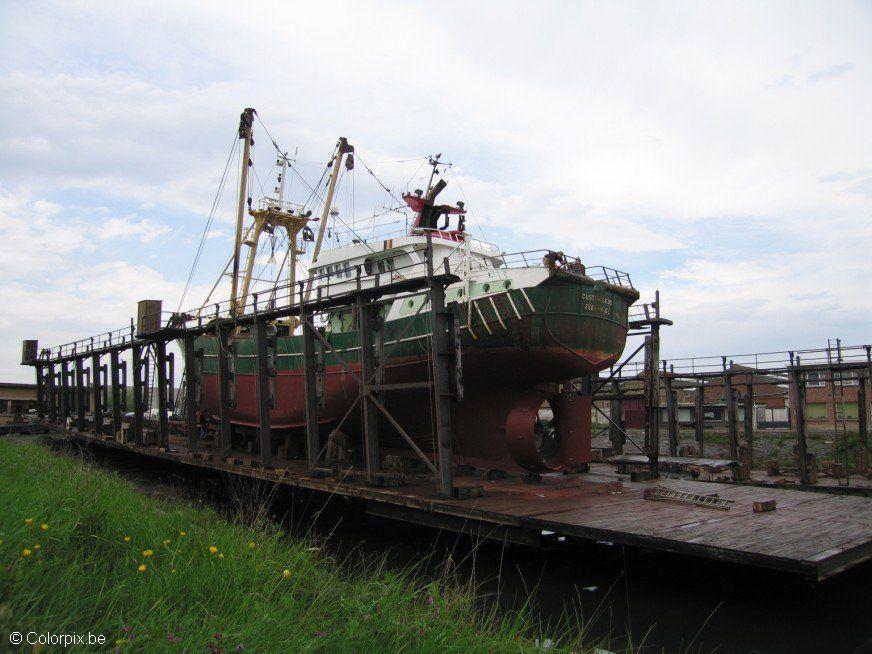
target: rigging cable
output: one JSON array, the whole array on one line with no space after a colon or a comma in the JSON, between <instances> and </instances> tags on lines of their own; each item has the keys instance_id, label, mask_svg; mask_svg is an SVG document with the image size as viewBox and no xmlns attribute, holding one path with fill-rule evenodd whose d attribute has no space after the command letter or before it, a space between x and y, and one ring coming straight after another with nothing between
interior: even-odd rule
<instances>
[{"instance_id":1,"label":"rigging cable","mask_svg":"<svg viewBox=\"0 0 872 654\"><path fill-rule=\"evenodd\" d=\"M469 202L467 197L465 194L457 176L452 167L448 167L465 201L468 206ZM480 224L474 212L471 207L468 211L472 217L481 235L483 241L487 241L486 237Z\"/></svg>"},{"instance_id":2,"label":"rigging cable","mask_svg":"<svg viewBox=\"0 0 872 654\"><path fill-rule=\"evenodd\" d=\"M209 234L210 229L227 180L227 176L234 154L238 145L238 138L235 131L231 148L221 176L218 189L212 203L208 217L188 276L186 282L179 304L177 311L181 311L181 307L191 283L194 274Z\"/></svg>"}]
</instances>

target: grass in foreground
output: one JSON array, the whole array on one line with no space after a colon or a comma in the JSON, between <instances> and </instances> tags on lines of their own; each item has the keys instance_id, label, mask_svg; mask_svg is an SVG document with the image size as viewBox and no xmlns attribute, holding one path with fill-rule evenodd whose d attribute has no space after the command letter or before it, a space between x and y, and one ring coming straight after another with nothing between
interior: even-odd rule
<instances>
[{"instance_id":1,"label":"grass in foreground","mask_svg":"<svg viewBox=\"0 0 872 654\"><path fill-rule=\"evenodd\" d=\"M501 616L481 609L472 589L418 580L414 575L391 572L383 566L354 571L344 570L320 552L312 541L284 536L275 525L264 523L254 527L228 522L211 509L161 501L141 494L132 484L113 473L95 469L75 457L55 455L40 445L0 441L0 633L5 648L10 631L105 634L108 645L101 650L149 652L497 652L543 651L536 646L534 624L524 615ZM578 642L563 642L548 651L583 651Z\"/></svg>"}]
</instances>

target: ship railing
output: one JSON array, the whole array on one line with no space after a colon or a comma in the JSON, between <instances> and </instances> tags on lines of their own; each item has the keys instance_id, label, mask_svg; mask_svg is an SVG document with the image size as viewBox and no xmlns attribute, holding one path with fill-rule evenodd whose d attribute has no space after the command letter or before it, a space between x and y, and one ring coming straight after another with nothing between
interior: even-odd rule
<instances>
[{"instance_id":1,"label":"ship railing","mask_svg":"<svg viewBox=\"0 0 872 654\"><path fill-rule=\"evenodd\" d=\"M561 265L571 272L579 272L598 281L603 281L613 285L628 288L634 288L629 274L610 267L598 265L594 266L585 266L578 257L562 255ZM542 267L546 265L546 256L555 254L552 250L540 249L505 254L500 256L498 260L499 267L510 268L523 268Z\"/></svg>"},{"instance_id":2,"label":"ship railing","mask_svg":"<svg viewBox=\"0 0 872 654\"><path fill-rule=\"evenodd\" d=\"M360 288L372 288L426 275L426 266L419 261L409 264L382 271L374 266L368 271L364 265L349 266L348 270L343 269L341 275L336 273L316 275L297 282L292 286L287 283L266 289L254 290L236 301L236 311L230 299L182 311L162 311L138 317L144 324L154 325L155 330L170 328L181 329L204 325L215 319L223 319L277 310L302 303L306 296L306 287L311 284L310 301L318 301L345 295L352 295ZM91 352L128 343L140 337L132 317L128 326L48 348L41 348L36 360L53 360L80 357ZM434 273L458 273L460 265L446 258L434 261Z\"/></svg>"},{"instance_id":3,"label":"ship railing","mask_svg":"<svg viewBox=\"0 0 872 654\"><path fill-rule=\"evenodd\" d=\"M258 209L264 211L270 210L273 211L278 211L294 215L303 216L305 211L304 205L299 204L286 201L280 201L274 198L262 197L258 203Z\"/></svg>"},{"instance_id":4,"label":"ship railing","mask_svg":"<svg viewBox=\"0 0 872 654\"><path fill-rule=\"evenodd\" d=\"M632 304L628 311L628 320L631 322L645 322L654 320L660 317L656 302L655 300L651 302Z\"/></svg>"},{"instance_id":5,"label":"ship railing","mask_svg":"<svg viewBox=\"0 0 872 654\"><path fill-rule=\"evenodd\" d=\"M426 265L418 261L405 265L379 269L376 262L369 266L362 264L334 267L332 271L313 275L297 282L292 286L286 283L263 289L256 289L237 301L236 311L229 299L181 312L173 312L162 318L165 327L178 327L189 326L216 318L220 319L263 311L271 311L302 303L307 297L307 286L309 300L321 300L353 293L362 288L373 288L404 280L426 276ZM457 273L458 263L446 259L434 261L434 269L436 273L447 272Z\"/></svg>"},{"instance_id":6,"label":"ship railing","mask_svg":"<svg viewBox=\"0 0 872 654\"><path fill-rule=\"evenodd\" d=\"M66 343L40 349L38 359L45 360L80 357L95 351L104 350L109 348L126 344L135 339L135 327L131 318L130 325Z\"/></svg>"},{"instance_id":7,"label":"ship railing","mask_svg":"<svg viewBox=\"0 0 872 654\"><path fill-rule=\"evenodd\" d=\"M382 225L369 225L359 226L354 223L347 227L333 232L334 237L339 245L344 246L359 243L363 244L414 236L425 236L430 234L437 244L439 240L448 241L455 244L469 242L470 246L485 252L499 253L500 249L496 244L474 238L469 231L446 230L411 227L407 219Z\"/></svg>"}]
</instances>

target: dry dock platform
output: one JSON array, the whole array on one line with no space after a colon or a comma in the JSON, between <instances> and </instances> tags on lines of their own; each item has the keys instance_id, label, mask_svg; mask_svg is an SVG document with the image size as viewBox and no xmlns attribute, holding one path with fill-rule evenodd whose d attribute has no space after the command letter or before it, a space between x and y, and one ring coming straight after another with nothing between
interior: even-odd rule
<instances>
[{"instance_id":1,"label":"dry dock platform","mask_svg":"<svg viewBox=\"0 0 872 654\"><path fill-rule=\"evenodd\" d=\"M533 484L515 476L491 481L474 475L455 477L456 486L472 491L466 499L439 499L431 482L416 483L411 477L405 485L372 488L358 478L337 476L311 476L304 461L275 461L274 467L263 468L256 457L240 453L223 460L206 450L190 455L175 437L168 451L155 446L138 446L88 434L50 428L56 439L80 441L135 453L159 461L168 461L359 500L369 514L533 546L542 542L543 533L720 560L799 574L818 582L872 559L872 498L677 479L633 482L617 475L591 474L544 476ZM671 490L702 495L716 494L730 505L729 509L649 499L644 494L660 486ZM775 500L775 511L755 512L753 504Z\"/></svg>"}]
</instances>

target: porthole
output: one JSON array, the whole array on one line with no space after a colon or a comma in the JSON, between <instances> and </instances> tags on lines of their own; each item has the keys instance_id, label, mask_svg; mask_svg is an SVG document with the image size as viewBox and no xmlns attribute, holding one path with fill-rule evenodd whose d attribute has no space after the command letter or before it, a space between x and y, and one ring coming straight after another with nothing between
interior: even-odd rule
<instances>
[{"instance_id":1,"label":"porthole","mask_svg":"<svg viewBox=\"0 0 872 654\"><path fill-rule=\"evenodd\" d=\"M509 289L511 286L511 282L512 281L508 280L504 282L504 288Z\"/></svg>"},{"instance_id":2,"label":"porthole","mask_svg":"<svg viewBox=\"0 0 872 654\"><path fill-rule=\"evenodd\" d=\"M490 288L490 284L489 283L485 283L483 287L484 292L489 292Z\"/></svg>"},{"instance_id":3,"label":"porthole","mask_svg":"<svg viewBox=\"0 0 872 654\"><path fill-rule=\"evenodd\" d=\"M408 302L408 306L410 307L414 307L414 300L410 299Z\"/></svg>"}]
</instances>

